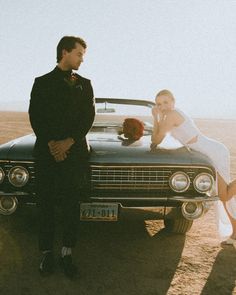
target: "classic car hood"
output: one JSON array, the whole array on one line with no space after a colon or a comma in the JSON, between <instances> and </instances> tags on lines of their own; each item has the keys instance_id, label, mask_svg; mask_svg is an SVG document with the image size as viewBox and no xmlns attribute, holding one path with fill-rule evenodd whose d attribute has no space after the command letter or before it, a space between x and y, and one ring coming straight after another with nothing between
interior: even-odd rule
<instances>
[{"instance_id":1,"label":"classic car hood","mask_svg":"<svg viewBox=\"0 0 236 295\"><path fill-rule=\"evenodd\" d=\"M96 133L90 132L88 137L91 148L91 153L90 162L93 164L130 164L155 164L178 165L205 165L212 166L210 159L206 156L197 152L191 151L184 147L177 141L170 137L167 137L155 152L150 152L150 148L149 148L151 140L150 136L146 136L130 145L124 145L124 143L116 134ZM7 160L16 161L20 160L27 161L33 161L33 149L35 141L35 134L31 134L26 136L18 138L0 146L0 160Z\"/></svg>"},{"instance_id":2,"label":"classic car hood","mask_svg":"<svg viewBox=\"0 0 236 295\"><path fill-rule=\"evenodd\" d=\"M91 163L96 164L104 163L115 164L150 164L181 165L205 165L212 166L210 159L206 156L197 152L191 151L185 147L180 143L168 135L155 152L150 152L150 148L151 136L145 136L141 139L128 146L116 135L112 134L96 133L90 133L89 142L92 148L92 151L90 159Z\"/></svg>"},{"instance_id":3,"label":"classic car hood","mask_svg":"<svg viewBox=\"0 0 236 295\"><path fill-rule=\"evenodd\" d=\"M33 159L32 152L33 154L33 149L35 141L35 137L34 134L30 134L23 137L18 138L4 144L0 146L0 160L9 160L14 161L21 160L32 161Z\"/></svg>"}]
</instances>

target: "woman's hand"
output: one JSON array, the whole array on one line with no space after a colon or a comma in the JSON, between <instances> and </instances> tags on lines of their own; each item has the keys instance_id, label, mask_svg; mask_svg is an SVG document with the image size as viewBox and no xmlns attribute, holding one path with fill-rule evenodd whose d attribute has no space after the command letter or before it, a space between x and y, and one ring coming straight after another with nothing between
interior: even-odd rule
<instances>
[{"instance_id":1,"label":"woman's hand","mask_svg":"<svg viewBox=\"0 0 236 295\"><path fill-rule=\"evenodd\" d=\"M153 142L150 144L150 150L151 152L156 151L157 147L157 144Z\"/></svg>"},{"instance_id":2,"label":"woman's hand","mask_svg":"<svg viewBox=\"0 0 236 295\"><path fill-rule=\"evenodd\" d=\"M164 119L164 115L157 106L154 106L152 109L152 115L154 119L154 120L158 121L158 122L163 120Z\"/></svg>"},{"instance_id":3,"label":"woman's hand","mask_svg":"<svg viewBox=\"0 0 236 295\"><path fill-rule=\"evenodd\" d=\"M153 115L154 119L157 119L157 117L159 113L158 107L156 106L155 105L152 109L152 117Z\"/></svg>"}]
</instances>

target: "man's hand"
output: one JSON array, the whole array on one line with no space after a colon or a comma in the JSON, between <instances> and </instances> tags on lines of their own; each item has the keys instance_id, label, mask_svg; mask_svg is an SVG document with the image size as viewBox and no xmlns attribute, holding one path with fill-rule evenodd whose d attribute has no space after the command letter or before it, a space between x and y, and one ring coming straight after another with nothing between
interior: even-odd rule
<instances>
[{"instance_id":1,"label":"man's hand","mask_svg":"<svg viewBox=\"0 0 236 295\"><path fill-rule=\"evenodd\" d=\"M57 162L61 162L65 160L67 158L67 154L65 153L63 154L58 154L54 156L55 161Z\"/></svg>"},{"instance_id":2,"label":"man's hand","mask_svg":"<svg viewBox=\"0 0 236 295\"><path fill-rule=\"evenodd\" d=\"M66 159L67 155L69 152L69 150L74 143L74 140L71 138L67 138L67 139L56 141L53 140L48 143L49 148L50 152L55 159L56 162L64 161Z\"/></svg>"}]
</instances>

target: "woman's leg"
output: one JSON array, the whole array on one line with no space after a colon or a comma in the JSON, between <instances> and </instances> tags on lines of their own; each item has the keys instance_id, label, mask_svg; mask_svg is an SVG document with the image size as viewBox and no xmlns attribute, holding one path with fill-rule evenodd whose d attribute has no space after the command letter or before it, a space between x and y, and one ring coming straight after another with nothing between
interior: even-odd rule
<instances>
[{"instance_id":1,"label":"woman's leg","mask_svg":"<svg viewBox=\"0 0 236 295\"><path fill-rule=\"evenodd\" d=\"M229 218L232 225L233 232L232 233L231 238L236 239L236 219L233 218L228 211L226 205L226 201L228 201L230 199L228 195L228 186L222 177L218 174L218 191L219 197L223 204Z\"/></svg>"},{"instance_id":2,"label":"woman's leg","mask_svg":"<svg viewBox=\"0 0 236 295\"><path fill-rule=\"evenodd\" d=\"M236 196L236 179L232 181L228 186L228 200L234 196Z\"/></svg>"}]
</instances>

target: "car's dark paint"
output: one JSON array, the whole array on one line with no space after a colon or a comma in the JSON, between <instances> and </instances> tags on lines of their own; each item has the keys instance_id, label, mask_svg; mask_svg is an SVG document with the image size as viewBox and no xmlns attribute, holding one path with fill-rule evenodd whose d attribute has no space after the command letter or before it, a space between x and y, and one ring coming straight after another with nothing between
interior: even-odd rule
<instances>
[{"instance_id":1,"label":"car's dark paint","mask_svg":"<svg viewBox=\"0 0 236 295\"><path fill-rule=\"evenodd\" d=\"M217 200L217 195L213 192L210 196L204 193L198 193L195 189L193 183L194 176L202 172L205 172L211 175L215 183L216 177L216 172L209 158L201 153L195 152L175 141L173 146L162 144L159 148L154 151L150 151L151 131L147 129L147 133L137 142L128 146L124 145L122 140L112 123L111 131L107 132L103 132L98 128L96 131L96 125L88 134L89 143L91 147L90 158L91 175L88 178L88 184L85 196L85 201L92 202L115 202L128 207L144 207L153 206L159 208L160 218L165 218L165 225L175 232L183 233L190 229L192 221L184 218L181 214L179 209L185 201L201 202ZM4 167L5 171L5 179L0 185L0 212L1 210L1 198L8 196L16 197L19 202L30 203L35 203L37 196L35 188L35 172L33 150L35 142L35 135L31 134L11 141L0 146L0 167ZM150 189L144 180L143 189L135 188L135 181L132 189L123 188L110 189L108 184L105 190L99 188L99 186L94 185L92 175L94 169L104 169L115 166L114 170L124 166L125 173L130 173L132 181L136 168L151 169L168 177L165 183L165 189L161 186L156 189ZM23 166L30 172L30 178L28 183L22 187L15 187L9 183L7 175L11 168L18 165ZM185 192L181 193L174 192L169 185L168 179L177 171L181 171L189 175L191 182L189 189ZM106 101L110 104L118 104L152 107L155 103L144 100L105 99L95 99L99 106L106 106ZM173 207L178 210L178 217L173 219L173 211L169 211ZM113 182L119 185L119 178ZM104 129L110 121L104 123ZM168 222L169 217L172 221ZM121 123L118 129L122 127Z\"/></svg>"},{"instance_id":2,"label":"car's dark paint","mask_svg":"<svg viewBox=\"0 0 236 295\"><path fill-rule=\"evenodd\" d=\"M95 134L89 138L91 138L90 143L92 150L90 161L92 163L97 162L95 163L113 164L111 163L128 164L133 163L142 164L149 164L156 165L154 164L177 165L201 165L212 166L210 163L209 158L204 155L197 152L191 151L185 147L181 147L177 149L158 149L154 152L151 152L149 146L151 139L149 136L141 141L141 146L122 146L122 142L115 137L111 138L100 137L96 134Z\"/></svg>"},{"instance_id":3,"label":"car's dark paint","mask_svg":"<svg viewBox=\"0 0 236 295\"><path fill-rule=\"evenodd\" d=\"M19 161L32 161L34 160L33 153L33 149L35 141L35 136L34 134L30 134L16 139L4 144L0 146L0 160Z\"/></svg>"},{"instance_id":4,"label":"car's dark paint","mask_svg":"<svg viewBox=\"0 0 236 295\"><path fill-rule=\"evenodd\" d=\"M97 140L95 134L92 140L89 141L91 147L90 162L92 164L141 164L164 165L175 165L179 166L184 165L192 165L197 166L202 165L212 167L211 163L208 157L200 153L194 151L190 151L185 147L181 147L177 149L158 149L154 152L151 152L148 145L140 146L122 146L122 142L114 137L114 139L106 139L105 143L103 134L103 139ZM35 136L32 134L24 136L0 146L0 151L1 161L5 160L6 161L34 161L33 153L33 149L35 141Z\"/></svg>"},{"instance_id":5,"label":"car's dark paint","mask_svg":"<svg viewBox=\"0 0 236 295\"><path fill-rule=\"evenodd\" d=\"M147 164L184 165L203 165L211 167L211 162L208 157L195 151L189 150L185 147L181 147L177 149L158 149L154 152L151 152L149 147L150 137L144 138L142 146L123 146L122 141L118 139L116 135L107 137L103 134L102 136L96 133L89 135L89 141L91 148L90 163L96 163L113 164L117 163ZM35 134L31 134L26 136L18 138L0 146L0 160L13 161L34 161L33 153L33 149L35 141Z\"/></svg>"}]
</instances>

